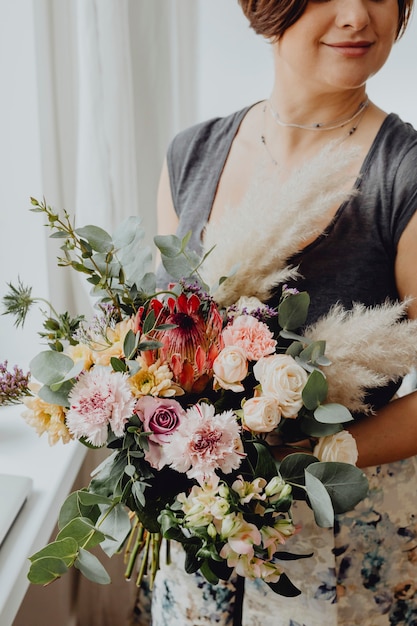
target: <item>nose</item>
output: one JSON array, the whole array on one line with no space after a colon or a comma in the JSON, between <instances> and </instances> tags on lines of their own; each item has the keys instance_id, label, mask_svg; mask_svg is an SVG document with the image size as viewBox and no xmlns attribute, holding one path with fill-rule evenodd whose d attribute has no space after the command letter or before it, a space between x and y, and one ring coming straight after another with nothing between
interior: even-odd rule
<instances>
[{"instance_id":1,"label":"nose","mask_svg":"<svg viewBox=\"0 0 417 626\"><path fill-rule=\"evenodd\" d=\"M367 3L368 5L368 0L343 0L338 3L338 11L336 21L338 27L346 29L350 28L356 31L361 31L369 24L370 18Z\"/></svg>"}]
</instances>

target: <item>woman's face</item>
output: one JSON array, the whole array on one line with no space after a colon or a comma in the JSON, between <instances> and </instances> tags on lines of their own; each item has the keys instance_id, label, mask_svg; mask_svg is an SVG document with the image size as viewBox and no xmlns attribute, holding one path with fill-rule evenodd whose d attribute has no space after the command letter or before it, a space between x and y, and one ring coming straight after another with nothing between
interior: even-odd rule
<instances>
[{"instance_id":1,"label":"woman's face","mask_svg":"<svg viewBox=\"0 0 417 626\"><path fill-rule=\"evenodd\" d=\"M398 0L310 0L302 16L289 28L275 45L275 52L279 70L283 70L292 81L318 85L322 89L349 89L361 86L382 67L389 55L395 40L398 21Z\"/></svg>"}]
</instances>

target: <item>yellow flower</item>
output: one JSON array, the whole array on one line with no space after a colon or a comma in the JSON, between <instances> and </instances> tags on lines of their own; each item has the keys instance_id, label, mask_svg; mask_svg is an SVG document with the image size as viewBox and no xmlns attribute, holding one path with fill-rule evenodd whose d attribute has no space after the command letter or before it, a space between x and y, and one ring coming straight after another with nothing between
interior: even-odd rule
<instances>
[{"instance_id":1,"label":"yellow flower","mask_svg":"<svg viewBox=\"0 0 417 626\"><path fill-rule=\"evenodd\" d=\"M88 345L83 343L80 343L74 346L68 346L64 352L76 363L80 361L84 361L83 369L87 371L91 368L94 363L94 357L93 353L91 349Z\"/></svg>"},{"instance_id":2,"label":"yellow flower","mask_svg":"<svg viewBox=\"0 0 417 626\"><path fill-rule=\"evenodd\" d=\"M50 446L54 445L61 439L63 443L68 443L72 438L70 433L65 424L65 411L64 407L58 405L50 404L42 400L39 396L35 395L23 399L24 404L28 410L23 413L22 416L30 426L34 427L39 436L46 432L48 433L48 439ZM39 390L40 385L31 384L30 389L35 393Z\"/></svg>"},{"instance_id":3,"label":"yellow flower","mask_svg":"<svg viewBox=\"0 0 417 626\"><path fill-rule=\"evenodd\" d=\"M98 365L108 366L110 363L111 357L121 358L125 356L123 352L123 344L128 331L134 329L134 320L130 318L117 323L114 328L108 328L106 333L107 345L103 345L99 342L92 346L94 363Z\"/></svg>"},{"instance_id":4,"label":"yellow flower","mask_svg":"<svg viewBox=\"0 0 417 626\"><path fill-rule=\"evenodd\" d=\"M144 360L139 357L138 361L141 367L137 373L130 377L129 381L133 395L136 397L140 397L144 395L150 395L160 397L171 397L181 395L185 392L176 384L172 380L173 374L166 363L161 366L160 359L148 367Z\"/></svg>"}]
</instances>

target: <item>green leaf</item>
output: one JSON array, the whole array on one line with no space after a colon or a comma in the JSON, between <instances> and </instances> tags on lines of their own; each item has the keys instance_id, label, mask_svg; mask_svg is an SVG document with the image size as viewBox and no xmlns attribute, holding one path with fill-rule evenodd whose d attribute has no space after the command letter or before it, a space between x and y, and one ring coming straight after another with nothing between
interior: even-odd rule
<instances>
[{"instance_id":1,"label":"green leaf","mask_svg":"<svg viewBox=\"0 0 417 626\"><path fill-rule=\"evenodd\" d=\"M311 437L323 437L328 435L332 435L343 430L343 426L339 423L336 424L320 422L313 417L307 416L303 416L300 422L301 429L304 434Z\"/></svg>"},{"instance_id":2,"label":"green leaf","mask_svg":"<svg viewBox=\"0 0 417 626\"><path fill-rule=\"evenodd\" d=\"M68 396L74 384L74 383L70 381L66 381L60 386L58 390L54 391L46 385L42 386L38 392L38 396L44 401L50 404L54 404L60 406L68 407L69 405Z\"/></svg>"},{"instance_id":3,"label":"green leaf","mask_svg":"<svg viewBox=\"0 0 417 626\"><path fill-rule=\"evenodd\" d=\"M69 570L64 560L57 557L50 556L38 559L31 564L28 574L28 578L31 583L36 584L46 585L59 578Z\"/></svg>"},{"instance_id":4,"label":"green leaf","mask_svg":"<svg viewBox=\"0 0 417 626\"><path fill-rule=\"evenodd\" d=\"M209 561L205 560L201 563L200 567L200 571L201 573L206 579L210 584L215 585L219 582L219 579L217 575L211 569Z\"/></svg>"},{"instance_id":5,"label":"green leaf","mask_svg":"<svg viewBox=\"0 0 417 626\"><path fill-rule=\"evenodd\" d=\"M79 490L81 491L76 492L79 502L82 506L86 507L90 507L94 505L98 505L100 504L109 506L113 504L112 500L109 498L99 494L92 493L88 491L84 490Z\"/></svg>"},{"instance_id":6,"label":"green leaf","mask_svg":"<svg viewBox=\"0 0 417 626\"><path fill-rule=\"evenodd\" d=\"M316 364L320 358L324 356L326 346L326 342L322 340L318 340L311 343L299 354L299 358L303 361L307 363L312 362L310 363Z\"/></svg>"},{"instance_id":7,"label":"green leaf","mask_svg":"<svg viewBox=\"0 0 417 626\"><path fill-rule=\"evenodd\" d=\"M59 381L55 382L50 385L51 391L59 391L61 387L64 383L72 380L77 378L82 371L84 367L83 359L74 364L73 368Z\"/></svg>"},{"instance_id":8,"label":"green leaf","mask_svg":"<svg viewBox=\"0 0 417 626\"><path fill-rule=\"evenodd\" d=\"M257 453L257 460L255 469L254 473L254 477L262 477L268 480L277 474L277 470L275 462L271 454L270 448L264 444L260 443L254 442L254 447Z\"/></svg>"},{"instance_id":9,"label":"green leaf","mask_svg":"<svg viewBox=\"0 0 417 626\"><path fill-rule=\"evenodd\" d=\"M152 259L152 255L149 246L144 245L145 231L141 223L141 219L136 216L130 216L121 222L117 228L113 236L113 242L116 249L116 255L123 269L125 277L125 283L128 285L138 284L147 273Z\"/></svg>"},{"instance_id":10,"label":"green leaf","mask_svg":"<svg viewBox=\"0 0 417 626\"><path fill-rule=\"evenodd\" d=\"M131 529L131 524L127 509L123 504L119 503L118 505L104 508L102 510L102 515L97 524L102 532L106 535L106 539L101 542L101 547L106 554L110 557L116 553L126 538Z\"/></svg>"},{"instance_id":11,"label":"green leaf","mask_svg":"<svg viewBox=\"0 0 417 626\"><path fill-rule=\"evenodd\" d=\"M66 525L60 531L57 536L57 540L59 540L67 537L75 539L80 547L90 548L101 543L105 538L104 534L95 527L88 518L79 517L73 519Z\"/></svg>"},{"instance_id":12,"label":"green leaf","mask_svg":"<svg viewBox=\"0 0 417 626\"><path fill-rule=\"evenodd\" d=\"M278 322L281 328L285 330L295 330L302 326L305 322L307 315L310 302L310 298L307 292L300 292L302 293L288 295L280 304L278 308Z\"/></svg>"},{"instance_id":13,"label":"green leaf","mask_svg":"<svg viewBox=\"0 0 417 626\"><path fill-rule=\"evenodd\" d=\"M62 353L51 350L42 351L31 360L29 366L33 377L40 382L48 386L54 385L56 383L63 382L66 378L67 374L71 371L74 366L74 363L72 359Z\"/></svg>"},{"instance_id":14,"label":"green leaf","mask_svg":"<svg viewBox=\"0 0 417 626\"><path fill-rule=\"evenodd\" d=\"M142 331L144 335L148 334L154 327L155 325L156 317L155 312L151 309L146 316L143 324L143 328Z\"/></svg>"},{"instance_id":15,"label":"green leaf","mask_svg":"<svg viewBox=\"0 0 417 626\"><path fill-rule=\"evenodd\" d=\"M340 404L336 403L328 403L319 405L314 411L314 416L318 422L321 422L327 424L338 424L354 420L349 410L344 406Z\"/></svg>"},{"instance_id":16,"label":"green leaf","mask_svg":"<svg viewBox=\"0 0 417 626\"><path fill-rule=\"evenodd\" d=\"M353 509L359 502L365 498L368 492L369 488L368 480L362 470L353 465L347 463L333 462L322 462L309 466L306 470L306 475L311 474L324 485L332 502L335 513L343 513Z\"/></svg>"},{"instance_id":17,"label":"green leaf","mask_svg":"<svg viewBox=\"0 0 417 626\"><path fill-rule=\"evenodd\" d=\"M115 372L119 372L124 373L128 371L128 367L125 362L124 362L120 359L116 357L111 357L110 360L110 364L112 368Z\"/></svg>"},{"instance_id":18,"label":"green leaf","mask_svg":"<svg viewBox=\"0 0 417 626\"><path fill-rule=\"evenodd\" d=\"M302 453L296 453L286 456L280 464L279 471L283 479L288 483L304 486L305 482L305 469L310 465L317 462L317 460L313 455Z\"/></svg>"},{"instance_id":19,"label":"green leaf","mask_svg":"<svg viewBox=\"0 0 417 626\"><path fill-rule=\"evenodd\" d=\"M86 578L93 582L100 584L109 584L111 581L110 577L100 561L94 555L83 549L80 549L79 555L74 565Z\"/></svg>"},{"instance_id":20,"label":"green leaf","mask_svg":"<svg viewBox=\"0 0 417 626\"><path fill-rule=\"evenodd\" d=\"M315 520L318 526L326 528L331 528L334 524L334 510L330 496L326 488L318 478L307 468L305 474L305 481L308 498L314 513Z\"/></svg>"},{"instance_id":21,"label":"green leaf","mask_svg":"<svg viewBox=\"0 0 417 626\"><path fill-rule=\"evenodd\" d=\"M73 491L66 499L60 509L58 519L58 527L60 531L70 522L74 519L80 517L87 517L93 525L95 523L101 511L93 504L85 506L80 502L79 491Z\"/></svg>"},{"instance_id":22,"label":"green leaf","mask_svg":"<svg viewBox=\"0 0 417 626\"><path fill-rule=\"evenodd\" d=\"M130 329L127 333L125 337L123 347L123 351L127 359L130 359L137 349L138 343L139 335L137 335Z\"/></svg>"},{"instance_id":23,"label":"green leaf","mask_svg":"<svg viewBox=\"0 0 417 626\"><path fill-rule=\"evenodd\" d=\"M182 247L182 243L180 239L175 235L158 235L154 237L154 242L156 246L159 250L162 256L167 257L175 258L181 253Z\"/></svg>"},{"instance_id":24,"label":"green leaf","mask_svg":"<svg viewBox=\"0 0 417 626\"><path fill-rule=\"evenodd\" d=\"M69 567L73 564L78 552L78 544L73 538L66 538L64 539L52 542L30 557L29 558L31 562L33 562L46 557L54 557L63 560L67 567Z\"/></svg>"},{"instance_id":25,"label":"green leaf","mask_svg":"<svg viewBox=\"0 0 417 626\"><path fill-rule=\"evenodd\" d=\"M170 257L168 256L162 255L161 259L164 267L168 274L177 280L182 278L186 278L191 276L194 270L194 266L183 256Z\"/></svg>"},{"instance_id":26,"label":"green leaf","mask_svg":"<svg viewBox=\"0 0 417 626\"><path fill-rule=\"evenodd\" d=\"M310 374L302 392L302 399L304 404L307 409L312 410L316 409L327 397L328 387L327 382L323 374L318 370L313 370Z\"/></svg>"},{"instance_id":27,"label":"green leaf","mask_svg":"<svg viewBox=\"0 0 417 626\"><path fill-rule=\"evenodd\" d=\"M75 229L76 234L81 238L87 241L91 248L96 251L102 253L106 253L113 249L113 245L112 240L109 234L104 230L99 227L93 225L89 225L84 227Z\"/></svg>"}]
</instances>

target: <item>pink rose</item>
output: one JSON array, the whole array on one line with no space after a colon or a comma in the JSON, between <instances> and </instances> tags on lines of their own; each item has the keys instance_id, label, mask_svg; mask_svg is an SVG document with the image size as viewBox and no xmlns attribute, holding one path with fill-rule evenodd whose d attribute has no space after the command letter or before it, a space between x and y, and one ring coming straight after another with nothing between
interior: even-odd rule
<instances>
[{"instance_id":1,"label":"pink rose","mask_svg":"<svg viewBox=\"0 0 417 626\"><path fill-rule=\"evenodd\" d=\"M225 346L237 346L242 348L245 352L248 359L257 361L262 357L274 353L276 346L276 342L271 331L267 325L250 315L240 315L233 320L223 331L222 335Z\"/></svg>"},{"instance_id":2,"label":"pink rose","mask_svg":"<svg viewBox=\"0 0 417 626\"><path fill-rule=\"evenodd\" d=\"M169 444L172 434L176 431L185 415L185 411L179 403L173 399L157 398L150 396L143 396L136 402L135 412L143 423L145 432L149 432L153 433L149 437L149 449L145 453L145 459L149 462L151 466L160 469L167 463L165 455L164 444Z\"/></svg>"}]
</instances>

